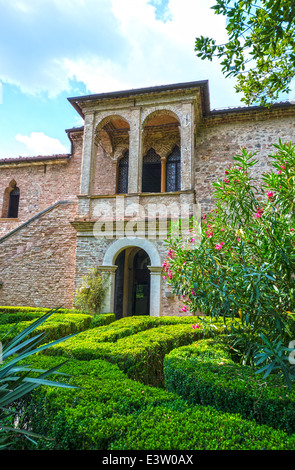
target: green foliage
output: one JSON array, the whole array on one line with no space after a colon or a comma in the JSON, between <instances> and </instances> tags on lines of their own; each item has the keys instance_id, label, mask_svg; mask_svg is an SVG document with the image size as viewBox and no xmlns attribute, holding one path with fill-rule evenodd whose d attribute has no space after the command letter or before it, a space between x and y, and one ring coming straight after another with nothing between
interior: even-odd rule
<instances>
[{"instance_id":1,"label":"green foliage","mask_svg":"<svg viewBox=\"0 0 295 470\"><path fill-rule=\"evenodd\" d=\"M264 365L271 364L275 371L278 365L290 385L294 377L294 367L287 361L282 362L282 351L286 356L289 350L280 348L267 349L264 338L273 344L278 337L285 346L295 338L294 318L295 306L295 249L295 153L294 146L280 142L276 147L276 154L271 156L272 169L263 175L262 186L255 179L258 163L253 154L243 149L240 155L235 155L233 166L225 171L225 179L214 184L215 208L208 214L203 216L200 246L193 246L193 232L186 238L171 238L168 242L169 254L164 266L173 290L183 298L185 307L195 313L199 311L213 318L224 317L241 318L242 326L230 334L244 335L248 342L248 358L264 352ZM260 362L262 356L257 356Z\"/></svg>"},{"instance_id":2,"label":"green foliage","mask_svg":"<svg viewBox=\"0 0 295 470\"><path fill-rule=\"evenodd\" d=\"M22 434L29 439L33 437L39 437L34 433L18 428L15 424L17 413L13 407L15 403L41 385L51 385L64 388L73 387L65 383L53 381L48 379L49 376L56 373L62 364L57 365L49 370L32 369L32 366L22 362L31 356L39 353L59 342L64 341L70 337L65 337L51 343L40 345L45 339L46 333L37 332L37 334L32 335L38 328L42 324L55 312L50 311L31 323L24 329L11 339L7 341L7 334L4 339L7 343L3 344L3 338L1 342L0 387L0 448L9 448L11 444L11 434L15 433ZM32 377L32 372L37 372L37 375Z\"/></svg>"},{"instance_id":3,"label":"green foliage","mask_svg":"<svg viewBox=\"0 0 295 470\"><path fill-rule=\"evenodd\" d=\"M72 357L81 360L105 359L118 365L128 376L147 384L162 385L163 381L163 361L165 354L175 347L192 342L199 337L209 334L200 321L200 328L196 330L192 328L193 319L188 317L159 317L139 316L119 320L107 326L95 328L82 332L78 337L63 344L54 346L47 354L52 355L60 355L64 357ZM216 326L220 332L225 330L222 322Z\"/></svg>"},{"instance_id":4,"label":"green foliage","mask_svg":"<svg viewBox=\"0 0 295 470\"><path fill-rule=\"evenodd\" d=\"M77 291L75 297L75 307L85 312L89 312L95 314L99 314L102 307L106 292L108 279L100 273L100 269L96 267L91 269L88 275L84 276L83 278L81 287Z\"/></svg>"},{"instance_id":5,"label":"green foliage","mask_svg":"<svg viewBox=\"0 0 295 470\"><path fill-rule=\"evenodd\" d=\"M258 2L251 0L217 0L212 8L216 14L225 16L227 20L226 30L228 35L228 42L218 45L214 39L201 36L196 39L195 48L198 58L212 60L214 56L221 59L222 72L228 77L232 76L237 78L236 91L244 94L243 100L247 105L257 102L264 106L277 99L280 93L290 91L290 83L295 74L295 5L293 0L262 0Z\"/></svg>"},{"instance_id":6,"label":"green foliage","mask_svg":"<svg viewBox=\"0 0 295 470\"><path fill-rule=\"evenodd\" d=\"M295 448L295 438L281 431L258 425L254 422L243 419L239 416L219 412L210 407L188 405L185 401L176 394L157 388L147 386L130 379L115 365L101 360L83 361L74 359L69 363L64 365L60 371L71 375L70 383L82 388L70 392L65 389L43 388L34 391L30 399L28 414L29 421L39 433L50 436L53 441L38 441L38 449L71 450L188 450L210 450L225 449L238 450L265 449L286 450ZM42 357L39 365L45 368L52 368L57 364L58 358L50 357Z\"/></svg>"},{"instance_id":7,"label":"green foliage","mask_svg":"<svg viewBox=\"0 0 295 470\"><path fill-rule=\"evenodd\" d=\"M173 350L165 358L164 365L165 383L167 390L178 394L191 404L199 404L211 406L221 411L233 413L237 413L245 418L283 430L290 434L295 432L295 392L288 389L277 374L270 375L266 378L256 374L255 368L236 363L232 352L224 338L220 337L216 339L205 339L188 346Z\"/></svg>"}]
</instances>

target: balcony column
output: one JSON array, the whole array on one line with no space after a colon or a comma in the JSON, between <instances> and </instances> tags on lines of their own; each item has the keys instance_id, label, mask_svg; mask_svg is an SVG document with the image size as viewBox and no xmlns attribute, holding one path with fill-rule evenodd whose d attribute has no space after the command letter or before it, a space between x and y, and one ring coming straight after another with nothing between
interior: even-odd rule
<instances>
[{"instance_id":1,"label":"balcony column","mask_svg":"<svg viewBox=\"0 0 295 470\"><path fill-rule=\"evenodd\" d=\"M90 113L86 113L85 116L84 133L83 148L82 163L81 180L81 184L80 188L81 195L87 195L87 196L91 194L95 160L94 156L95 150L95 144L94 139L95 135L94 116L94 112Z\"/></svg>"},{"instance_id":2,"label":"balcony column","mask_svg":"<svg viewBox=\"0 0 295 470\"><path fill-rule=\"evenodd\" d=\"M163 157L161 159L161 192L165 192L166 190L166 159L167 158Z\"/></svg>"},{"instance_id":3,"label":"balcony column","mask_svg":"<svg viewBox=\"0 0 295 470\"><path fill-rule=\"evenodd\" d=\"M192 102L183 102L182 105L182 115L180 131L181 137L181 190L189 190L193 189L194 184L193 183L194 177L193 173L194 163L194 110Z\"/></svg>"},{"instance_id":4,"label":"balcony column","mask_svg":"<svg viewBox=\"0 0 295 470\"><path fill-rule=\"evenodd\" d=\"M137 193L141 192L142 180L142 141L141 118L141 107L132 107L131 110L131 118L129 136L129 165L128 188L128 193Z\"/></svg>"}]
</instances>

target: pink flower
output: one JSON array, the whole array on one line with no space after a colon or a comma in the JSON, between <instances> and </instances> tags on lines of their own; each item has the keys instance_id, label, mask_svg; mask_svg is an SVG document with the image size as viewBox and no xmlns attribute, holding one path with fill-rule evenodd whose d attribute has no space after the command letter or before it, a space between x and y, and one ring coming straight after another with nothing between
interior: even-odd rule
<instances>
[{"instance_id":1,"label":"pink flower","mask_svg":"<svg viewBox=\"0 0 295 470\"><path fill-rule=\"evenodd\" d=\"M224 231L226 229L222 228L221 231Z\"/></svg>"},{"instance_id":2,"label":"pink flower","mask_svg":"<svg viewBox=\"0 0 295 470\"><path fill-rule=\"evenodd\" d=\"M206 234L207 234L207 238L209 238L213 237L213 232L207 231Z\"/></svg>"},{"instance_id":3,"label":"pink flower","mask_svg":"<svg viewBox=\"0 0 295 470\"><path fill-rule=\"evenodd\" d=\"M237 241L240 242L242 240L239 238L237 238Z\"/></svg>"},{"instance_id":4,"label":"pink flower","mask_svg":"<svg viewBox=\"0 0 295 470\"><path fill-rule=\"evenodd\" d=\"M281 170L279 170L278 172L279 176L281 174Z\"/></svg>"},{"instance_id":5,"label":"pink flower","mask_svg":"<svg viewBox=\"0 0 295 470\"><path fill-rule=\"evenodd\" d=\"M198 324L194 325L193 323L192 328L194 329L198 329L199 327L199 325Z\"/></svg>"},{"instance_id":6,"label":"pink flower","mask_svg":"<svg viewBox=\"0 0 295 470\"><path fill-rule=\"evenodd\" d=\"M263 212L264 211L258 208L257 211L257 213L255 215L256 218L260 218Z\"/></svg>"},{"instance_id":7,"label":"pink flower","mask_svg":"<svg viewBox=\"0 0 295 470\"><path fill-rule=\"evenodd\" d=\"M196 240L193 238L189 241L192 243Z\"/></svg>"},{"instance_id":8,"label":"pink flower","mask_svg":"<svg viewBox=\"0 0 295 470\"><path fill-rule=\"evenodd\" d=\"M270 191L267 193L267 197L270 199L273 197L273 193L274 192Z\"/></svg>"},{"instance_id":9,"label":"pink flower","mask_svg":"<svg viewBox=\"0 0 295 470\"><path fill-rule=\"evenodd\" d=\"M185 306L183 306L182 309L183 312L186 312L187 311L187 307Z\"/></svg>"},{"instance_id":10,"label":"pink flower","mask_svg":"<svg viewBox=\"0 0 295 470\"><path fill-rule=\"evenodd\" d=\"M225 174L229 174L229 173L226 169L224 173Z\"/></svg>"},{"instance_id":11,"label":"pink flower","mask_svg":"<svg viewBox=\"0 0 295 470\"><path fill-rule=\"evenodd\" d=\"M194 295L196 295L194 290L192 290L192 295L196 296Z\"/></svg>"},{"instance_id":12,"label":"pink flower","mask_svg":"<svg viewBox=\"0 0 295 470\"><path fill-rule=\"evenodd\" d=\"M168 273L169 280L170 279L172 279L172 274L170 270Z\"/></svg>"},{"instance_id":13,"label":"pink flower","mask_svg":"<svg viewBox=\"0 0 295 470\"><path fill-rule=\"evenodd\" d=\"M227 183L231 182L227 179L225 178L224 178L224 182Z\"/></svg>"},{"instance_id":14,"label":"pink flower","mask_svg":"<svg viewBox=\"0 0 295 470\"><path fill-rule=\"evenodd\" d=\"M281 168L284 170L286 167L283 165L281 165Z\"/></svg>"},{"instance_id":15,"label":"pink flower","mask_svg":"<svg viewBox=\"0 0 295 470\"><path fill-rule=\"evenodd\" d=\"M163 278L165 281L167 277L165 276L163 276Z\"/></svg>"},{"instance_id":16,"label":"pink flower","mask_svg":"<svg viewBox=\"0 0 295 470\"><path fill-rule=\"evenodd\" d=\"M295 229L293 228L291 228L290 231L294 231Z\"/></svg>"},{"instance_id":17,"label":"pink flower","mask_svg":"<svg viewBox=\"0 0 295 470\"><path fill-rule=\"evenodd\" d=\"M223 243L218 243L220 244L216 244L215 249L217 250L221 250L222 248Z\"/></svg>"}]
</instances>

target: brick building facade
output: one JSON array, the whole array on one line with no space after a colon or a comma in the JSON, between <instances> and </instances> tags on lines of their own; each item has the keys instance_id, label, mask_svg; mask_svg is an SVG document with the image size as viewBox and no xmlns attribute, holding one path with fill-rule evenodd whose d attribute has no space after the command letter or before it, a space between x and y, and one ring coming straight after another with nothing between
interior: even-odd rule
<instances>
[{"instance_id":1,"label":"brick building facade","mask_svg":"<svg viewBox=\"0 0 295 470\"><path fill-rule=\"evenodd\" d=\"M66 130L71 143L71 152L67 155L54 155L0 160L0 305L22 305L52 307L63 305L72 308L75 290L90 267L97 266L108 275L110 282L103 311L115 311L118 317L135 314L173 315L181 313L179 301L171 293L162 277L162 262L166 254L165 242L167 221L193 212L197 207L206 212L212 207L212 183L222 176L241 146L256 152L263 173L268 164L269 156L280 137L283 141L294 141L295 121L295 106L290 103L276 104L269 108L253 107L210 111L208 81L204 81L68 98L84 121L83 127Z\"/></svg>"}]
</instances>

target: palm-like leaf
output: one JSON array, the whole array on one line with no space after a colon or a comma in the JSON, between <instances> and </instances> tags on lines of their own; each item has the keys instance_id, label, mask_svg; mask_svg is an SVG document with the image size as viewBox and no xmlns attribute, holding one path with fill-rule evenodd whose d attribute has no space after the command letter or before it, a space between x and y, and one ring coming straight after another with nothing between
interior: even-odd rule
<instances>
[{"instance_id":1,"label":"palm-like leaf","mask_svg":"<svg viewBox=\"0 0 295 470\"><path fill-rule=\"evenodd\" d=\"M64 337L46 344L39 345L45 341L46 334L40 333L32 336L33 332L52 315L59 310L55 309L48 312L36 320L5 345L2 347L2 355L0 367L0 448L6 448L9 444L5 441L9 432L14 431L25 434L27 438L34 437L38 437L33 433L4 424L15 412L11 409L11 405L41 385L68 388L79 388L68 384L47 379L54 374L66 376L59 371L64 362L51 369L47 370L34 369L28 365L24 365L23 361L32 355L37 354L54 345L76 335L77 333ZM29 375L33 373L33 376Z\"/></svg>"}]
</instances>

